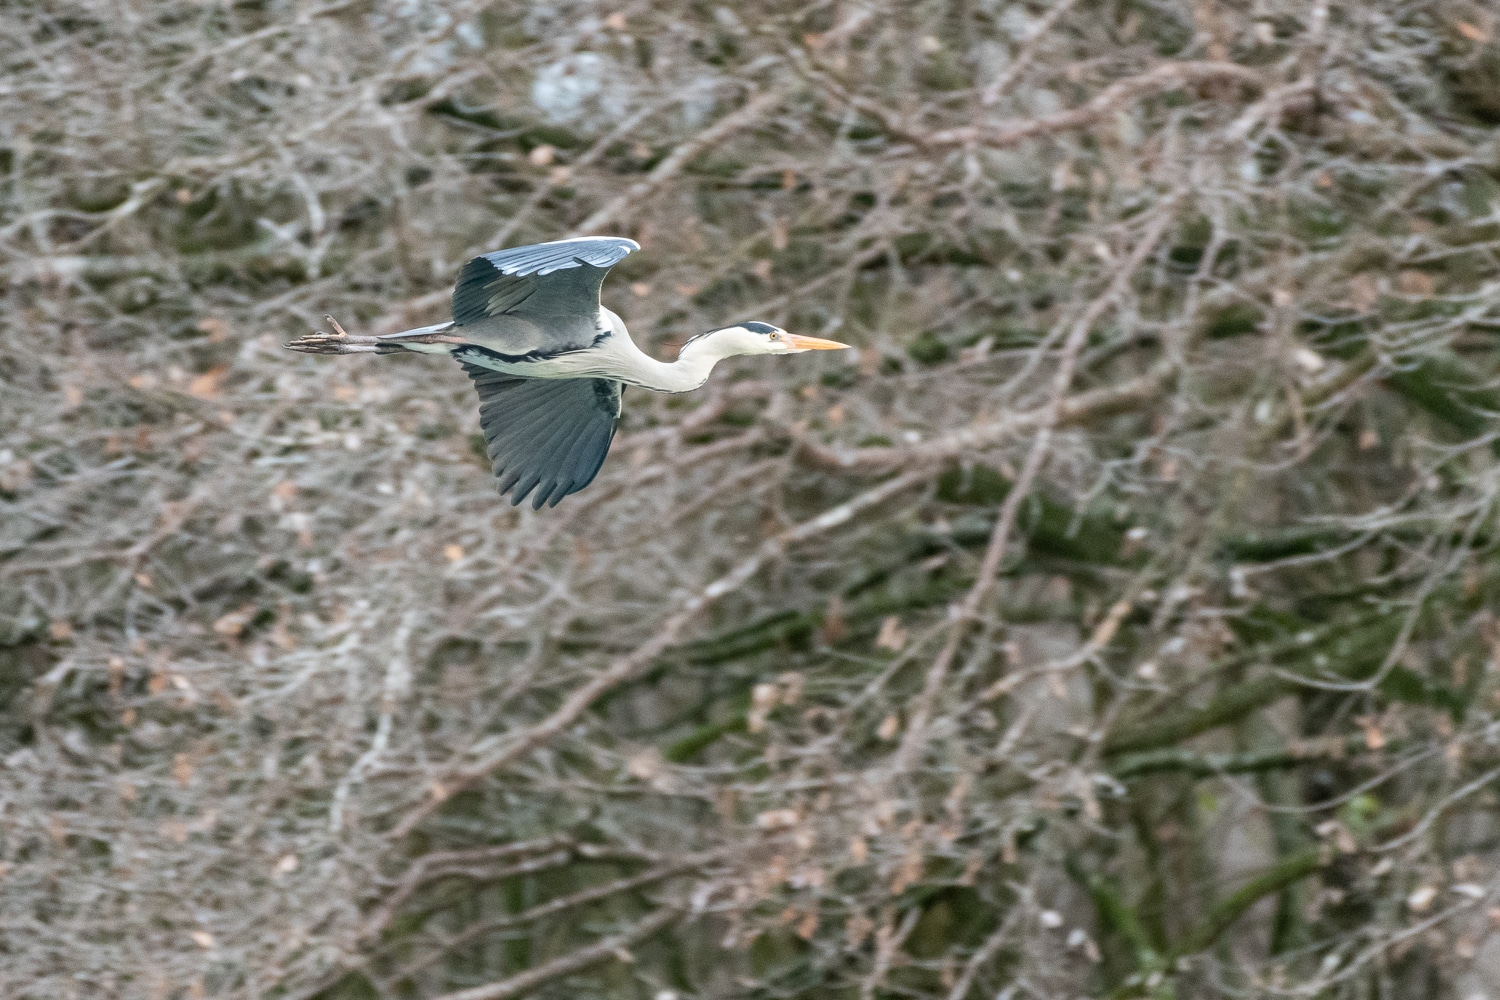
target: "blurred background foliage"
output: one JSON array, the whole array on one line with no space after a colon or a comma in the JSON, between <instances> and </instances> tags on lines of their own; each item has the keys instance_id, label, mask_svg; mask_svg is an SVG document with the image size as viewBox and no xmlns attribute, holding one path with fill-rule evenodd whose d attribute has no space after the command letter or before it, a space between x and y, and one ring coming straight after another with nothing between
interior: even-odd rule
<instances>
[{"instance_id":1,"label":"blurred background foliage","mask_svg":"<svg viewBox=\"0 0 1500 1000\"><path fill-rule=\"evenodd\" d=\"M80 0L0 8L0 982L8 997L501 998L1500 997L1497 460L1500 200L1500 16L1471 0L972 0L968 2L115 2ZM658 357L701 330L752 317L856 344L857 356L731 363L689 397L631 392L613 457L590 490L542 513L501 505L484 463L468 381L432 358L306 359L278 349L331 314L373 333L442 319L455 270L476 252L579 233L629 234L644 246L610 278L604 298Z\"/></svg>"}]
</instances>

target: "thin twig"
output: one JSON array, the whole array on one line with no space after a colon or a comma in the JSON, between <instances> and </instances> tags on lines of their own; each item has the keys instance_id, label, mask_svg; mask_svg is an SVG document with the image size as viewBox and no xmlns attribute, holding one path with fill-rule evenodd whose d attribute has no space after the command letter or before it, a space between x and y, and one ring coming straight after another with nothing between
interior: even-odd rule
<instances>
[{"instance_id":1,"label":"thin twig","mask_svg":"<svg viewBox=\"0 0 1500 1000\"><path fill-rule=\"evenodd\" d=\"M1015 146L1032 139L1091 127L1133 101L1180 87L1185 84L1228 81L1259 89L1266 86L1267 80L1261 72L1239 64L1226 62L1176 62L1159 65L1144 73L1114 82L1082 106L1044 117L991 124L962 126L928 134L923 143L928 146L963 146L976 143L995 148Z\"/></svg>"},{"instance_id":2,"label":"thin twig","mask_svg":"<svg viewBox=\"0 0 1500 1000\"><path fill-rule=\"evenodd\" d=\"M548 962L504 980L439 996L434 1000L505 1000L532 992L546 983L584 970L602 962L621 959L628 955L627 949L649 938L680 918L680 911L665 907L642 919L629 930Z\"/></svg>"},{"instance_id":3,"label":"thin twig","mask_svg":"<svg viewBox=\"0 0 1500 1000\"><path fill-rule=\"evenodd\" d=\"M1173 220L1172 201L1161 207L1134 249L1118 269L1109 286L1075 320L1062 347L1050 399L1040 415L1038 431L1019 474L1004 501L981 562L975 581L959 605L946 643L929 668L902 741L890 764L892 773L900 774L914 765L926 739L928 725L938 694L969 628L978 621L982 609L994 588L1022 502L1028 497L1047 458L1052 439L1088 333L1128 287Z\"/></svg>"},{"instance_id":4,"label":"thin twig","mask_svg":"<svg viewBox=\"0 0 1500 1000\"><path fill-rule=\"evenodd\" d=\"M615 223L633 207L640 207L665 184L677 176L696 158L735 134L755 127L785 99L785 94L780 88L772 88L758 94L737 110L725 116L690 140L680 144L657 164L646 177L594 212L573 230L574 235L592 235Z\"/></svg>"},{"instance_id":5,"label":"thin twig","mask_svg":"<svg viewBox=\"0 0 1500 1000\"><path fill-rule=\"evenodd\" d=\"M781 556L788 548L840 526L861 511L878 504L927 479L922 471L913 471L895 477L764 542L757 551L730 571L681 603L680 608L660 625L655 635L567 696L562 705L546 718L509 738L496 750L477 762L455 768L429 786L442 789L403 816L390 833L393 838L403 837L436 811L449 795L470 785L544 744L569 726L602 696L648 669L660 655L676 643L684 628L708 607L744 586L763 566Z\"/></svg>"},{"instance_id":6,"label":"thin twig","mask_svg":"<svg viewBox=\"0 0 1500 1000\"><path fill-rule=\"evenodd\" d=\"M1010 64L996 79L986 86L981 96L981 103L986 106L994 105L1030 65L1042 42L1061 18L1076 5L1076 0L1060 0L1046 13L1041 21L1033 27L1030 35Z\"/></svg>"}]
</instances>

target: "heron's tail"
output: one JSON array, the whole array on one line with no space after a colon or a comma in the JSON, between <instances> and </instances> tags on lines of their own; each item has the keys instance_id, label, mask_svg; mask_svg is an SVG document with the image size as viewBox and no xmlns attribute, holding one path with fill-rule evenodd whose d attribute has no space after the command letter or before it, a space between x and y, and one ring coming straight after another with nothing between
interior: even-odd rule
<instances>
[{"instance_id":1,"label":"heron's tail","mask_svg":"<svg viewBox=\"0 0 1500 1000\"><path fill-rule=\"evenodd\" d=\"M402 350L423 353L447 354L456 347L467 343L467 339L451 334L455 324L447 322L372 338L377 343L376 350L380 353L391 353Z\"/></svg>"}]
</instances>

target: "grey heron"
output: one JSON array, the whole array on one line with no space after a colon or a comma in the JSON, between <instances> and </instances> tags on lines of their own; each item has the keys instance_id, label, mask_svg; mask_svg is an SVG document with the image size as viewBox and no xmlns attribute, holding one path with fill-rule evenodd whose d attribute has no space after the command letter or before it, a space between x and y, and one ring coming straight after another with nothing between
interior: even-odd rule
<instances>
[{"instance_id":1,"label":"grey heron","mask_svg":"<svg viewBox=\"0 0 1500 1000\"><path fill-rule=\"evenodd\" d=\"M601 305L600 290L609 269L640 246L622 237L585 237L512 248L474 257L463 266L453 293L451 322L380 336L351 336L329 316L334 333L317 332L284 345L291 350L316 354L399 353L448 354L459 362L480 396L480 424L499 489L517 505L531 493L535 510L585 488L597 476L618 424L624 385L673 394L702 387L717 362L736 355L785 354L848 348L839 342L791 334L769 323L747 322L712 330L684 342L674 363L655 360L636 347L619 315Z\"/></svg>"}]
</instances>

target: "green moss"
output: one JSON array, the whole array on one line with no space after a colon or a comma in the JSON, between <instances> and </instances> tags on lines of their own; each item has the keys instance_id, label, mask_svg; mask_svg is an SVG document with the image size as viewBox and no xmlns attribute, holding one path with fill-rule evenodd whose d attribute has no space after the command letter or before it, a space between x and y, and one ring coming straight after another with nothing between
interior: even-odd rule
<instances>
[{"instance_id":1,"label":"green moss","mask_svg":"<svg viewBox=\"0 0 1500 1000\"><path fill-rule=\"evenodd\" d=\"M1260 309L1250 303L1235 303L1215 314L1209 321L1205 329L1205 335L1213 339L1224 339L1251 334L1258 330L1263 320L1263 314Z\"/></svg>"},{"instance_id":2,"label":"green moss","mask_svg":"<svg viewBox=\"0 0 1500 1000\"><path fill-rule=\"evenodd\" d=\"M963 89L973 85L972 72L957 57L953 50L944 47L928 56L923 62L919 74L920 81L926 86L937 91L953 91Z\"/></svg>"},{"instance_id":3,"label":"green moss","mask_svg":"<svg viewBox=\"0 0 1500 1000\"><path fill-rule=\"evenodd\" d=\"M1493 414L1500 410L1500 391L1487 387L1469 365L1452 354L1442 353L1419 358L1406 367L1390 372L1383 380L1386 386L1431 415L1467 436L1479 435L1493 426Z\"/></svg>"},{"instance_id":4,"label":"green moss","mask_svg":"<svg viewBox=\"0 0 1500 1000\"><path fill-rule=\"evenodd\" d=\"M424 440L440 440L450 437L459 432L453 425L442 422L421 424L416 431L418 437Z\"/></svg>"},{"instance_id":5,"label":"green moss","mask_svg":"<svg viewBox=\"0 0 1500 1000\"><path fill-rule=\"evenodd\" d=\"M931 331L925 331L907 344L905 350L912 359L925 366L937 365L949 359L952 353L948 345L939 339Z\"/></svg>"},{"instance_id":6,"label":"green moss","mask_svg":"<svg viewBox=\"0 0 1500 1000\"><path fill-rule=\"evenodd\" d=\"M313 995L313 1000L380 1000L381 993L366 975L356 972L349 972L333 985ZM393 930L393 936L397 933Z\"/></svg>"}]
</instances>

